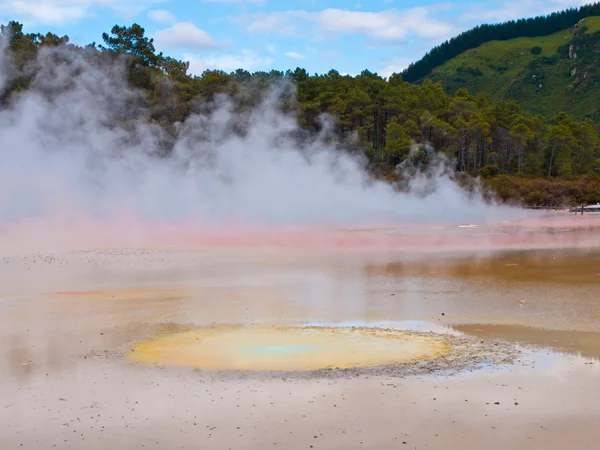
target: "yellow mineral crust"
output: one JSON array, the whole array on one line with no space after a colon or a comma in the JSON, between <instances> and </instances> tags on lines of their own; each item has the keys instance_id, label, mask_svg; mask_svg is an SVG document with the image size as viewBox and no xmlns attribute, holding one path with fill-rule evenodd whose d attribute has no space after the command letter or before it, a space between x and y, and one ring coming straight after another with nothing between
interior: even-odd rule
<instances>
[{"instance_id":1,"label":"yellow mineral crust","mask_svg":"<svg viewBox=\"0 0 600 450\"><path fill-rule=\"evenodd\" d=\"M159 336L135 343L127 358L137 362L165 366L184 366L208 370L273 371L303 371L330 368L346 368L369 367L434 358L449 352L449 346L442 340L402 331L364 328L234 326L220 326L195 329Z\"/></svg>"}]
</instances>

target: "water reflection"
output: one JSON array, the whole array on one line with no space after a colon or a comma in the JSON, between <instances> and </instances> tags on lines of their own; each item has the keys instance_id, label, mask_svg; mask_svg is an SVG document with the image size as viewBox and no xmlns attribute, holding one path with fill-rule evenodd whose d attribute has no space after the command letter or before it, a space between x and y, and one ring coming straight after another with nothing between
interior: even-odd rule
<instances>
[{"instance_id":1,"label":"water reflection","mask_svg":"<svg viewBox=\"0 0 600 450\"><path fill-rule=\"evenodd\" d=\"M214 323L282 324L370 324L422 331L449 332L447 328L483 337L503 338L522 343L544 346L592 357L600 356L600 288L600 253L573 251L521 251L445 257L348 254L312 254L289 252L220 252L137 255L133 266L130 257L117 255L97 273L91 271L84 276L60 278L61 270L57 270L52 285L61 288L43 295L7 298L0 302L0 329L2 370L25 376L35 368L48 370L70 364L91 351L111 350L161 324L202 325Z\"/></svg>"},{"instance_id":2,"label":"water reflection","mask_svg":"<svg viewBox=\"0 0 600 450\"><path fill-rule=\"evenodd\" d=\"M538 251L510 251L500 252L492 255L486 254L452 257L444 256L436 258L415 258L411 260L392 261L386 264L372 265L367 266L365 270L368 275L380 275L396 277L404 277L417 276L421 277L474 278L489 278L514 282L526 282L600 284L600 252L567 250L542 250Z\"/></svg>"},{"instance_id":3,"label":"water reflection","mask_svg":"<svg viewBox=\"0 0 600 450\"><path fill-rule=\"evenodd\" d=\"M459 325L451 327L455 330L466 334L483 338L490 338L507 340L521 344L525 344L535 346L539 348L551 348L555 353L562 354L578 355L593 360L600 361L600 333L593 332L550 330L537 328L508 325L500 325L481 324L477 325Z\"/></svg>"}]
</instances>

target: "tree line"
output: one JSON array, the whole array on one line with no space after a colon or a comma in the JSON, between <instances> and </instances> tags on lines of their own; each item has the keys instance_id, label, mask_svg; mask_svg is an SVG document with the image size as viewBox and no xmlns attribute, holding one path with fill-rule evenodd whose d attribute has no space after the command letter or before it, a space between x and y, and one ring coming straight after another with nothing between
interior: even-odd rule
<instances>
[{"instance_id":1,"label":"tree line","mask_svg":"<svg viewBox=\"0 0 600 450\"><path fill-rule=\"evenodd\" d=\"M199 99L209 102L219 93L230 95L239 111L248 110L261 101L273 85L290 81L295 85L294 96L282 99L281 109L296 113L300 127L307 133L319 132L324 128L323 113L333 117L333 133L336 139L352 142L353 150L362 152L368 159L370 168L376 175L393 177L398 166L425 167L439 151L455 162L456 171L489 178L504 175L569 179L585 176L593 179L600 177L600 141L592 120L577 121L564 112L550 118L524 113L515 100L494 103L487 94L472 95L464 88L451 95L446 94L441 84L426 80L419 85L406 82L400 74L385 78L366 70L356 76L342 75L334 69L325 74L310 74L303 69L251 73L241 68L231 73L210 69L198 76L188 74L189 64L157 53L152 42L141 26L115 27L103 36L103 44L78 47L70 43L68 36L25 34L21 23L11 22L0 29L1 37L8 40L6 51L14 63L9 82L0 96L0 101L6 105L28 87L35 74L36 54L45 46L67 46L82 53L92 63L126 60L128 82L145 93L146 119L174 132L174 125L195 111Z\"/></svg>"},{"instance_id":2,"label":"tree line","mask_svg":"<svg viewBox=\"0 0 600 450\"><path fill-rule=\"evenodd\" d=\"M415 82L430 74L437 67L466 51L477 47L487 42L495 40L508 40L520 37L533 37L550 35L573 26L583 19L588 17L600 15L600 1L577 8L572 8L545 16L509 21L499 24L487 25L481 25L454 37L429 51L422 59L409 65L401 74L404 80L410 82Z\"/></svg>"}]
</instances>

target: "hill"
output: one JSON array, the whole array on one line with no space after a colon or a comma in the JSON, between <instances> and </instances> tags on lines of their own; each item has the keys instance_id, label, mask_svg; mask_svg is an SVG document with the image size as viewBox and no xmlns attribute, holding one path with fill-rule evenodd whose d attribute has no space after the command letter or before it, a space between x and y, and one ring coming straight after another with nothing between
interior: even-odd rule
<instances>
[{"instance_id":1,"label":"hill","mask_svg":"<svg viewBox=\"0 0 600 450\"><path fill-rule=\"evenodd\" d=\"M0 73L4 79L0 91L0 110L12 111L30 91L47 99L55 98L69 86L89 86L88 80L112 80L132 95L127 104L110 108L110 118L101 125L134 142L140 129L157 130L155 156L168 159L190 124L223 103L216 95L226 96L240 119L230 132L244 137L247 118L269 98L277 109L298 124L289 138L301 148L316 140L360 156L373 176L390 180L399 188L406 188L407 175L438 170L440 158L445 155L458 179L469 181L469 175L482 177L505 199L515 199L531 204L597 202L600 194L600 137L591 119L577 120L564 112L550 119L530 114L525 109L543 106L547 109L578 108L594 112L600 19L591 17L577 27L551 36L515 42L488 43L470 54L461 55L437 69L433 75L445 80L451 94L445 93L442 84L426 79L420 84L409 83L397 75L385 78L366 70L354 77L343 75L334 70L322 75L307 73L304 69L250 73L242 69L229 73L209 69L199 76L187 73L190 64L156 52L153 43L140 25L115 26L101 37L105 45L90 44L82 47L71 43L69 37L25 32L22 24L12 21L0 28ZM519 101L509 100L494 101L486 94L473 95L470 91L492 91L496 96L517 95ZM570 104L562 99L561 83L567 78L571 81ZM101 102L113 102L114 89L102 90ZM470 89L457 89L451 82L468 84ZM494 49L493 45L503 45L504 53ZM55 73L64 74L54 83ZM579 104L572 100L576 94L581 100Z\"/></svg>"},{"instance_id":2,"label":"hill","mask_svg":"<svg viewBox=\"0 0 600 450\"><path fill-rule=\"evenodd\" d=\"M509 21L504 23L479 25L454 37L429 51L424 57L408 66L401 74L405 81L414 82L428 75L437 67L464 52L477 47L487 42L496 40L503 41L523 37L537 37L550 35L574 26L584 19L595 16L600 16L600 2L585 5L578 8L571 8L544 16Z\"/></svg>"},{"instance_id":3,"label":"hill","mask_svg":"<svg viewBox=\"0 0 600 450\"><path fill-rule=\"evenodd\" d=\"M474 94L486 92L496 101L516 99L524 111L550 118L560 112L566 112L578 120L590 118L600 125L600 105L598 101L600 74L600 16L585 18L575 26L547 36L518 38L504 41L491 41L466 51L435 68L426 78L441 83L448 93L453 93L464 87Z\"/></svg>"}]
</instances>

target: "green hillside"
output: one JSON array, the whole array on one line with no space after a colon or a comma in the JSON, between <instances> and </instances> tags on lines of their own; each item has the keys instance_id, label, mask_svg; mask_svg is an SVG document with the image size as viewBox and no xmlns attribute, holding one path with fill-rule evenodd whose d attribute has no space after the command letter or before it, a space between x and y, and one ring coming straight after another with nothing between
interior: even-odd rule
<instances>
[{"instance_id":1,"label":"green hillside","mask_svg":"<svg viewBox=\"0 0 600 450\"><path fill-rule=\"evenodd\" d=\"M190 64L156 52L153 42L140 25L115 26L101 37L105 45L90 44L82 47L71 43L68 36L24 32L23 24L13 21L0 26L0 48L11 65L0 93L0 111L17 109L27 91L54 98L82 77L112 77L124 71L123 81L131 90L134 107L117 107L109 122L133 142L137 142L137 124L162 130L154 153L167 159L181 137L187 120L214 107L217 94L227 96L242 119L231 133L245 134L246 115L264 106L264 99L273 97L272 86L277 86L278 99L273 108L297 118L298 129L288 136L301 147L317 138L361 156L372 176L389 180L399 188L407 189L407 175L429 170L442 153L452 161L457 179L470 189L478 188L470 176L480 176L505 200L517 200L531 205L596 202L600 200L600 126L600 120L575 120L570 114L551 115L564 109L581 119L586 115L598 119L598 65L600 42L600 18L590 14L577 28L544 37L489 42L452 59L441 50L431 54L443 59L432 74L445 84L451 95L445 94L443 84L426 79L420 84L410 82L398 74L385 78L367 70L353 77L332 70L326 74L310 74L305 70L260 72L207 70L200 75L187 74ZM59 70L70 75L53 88L39 80ZM473 91L490 91L498 101L494 102L486 95L471 95ZM462 35L484 39L475 31ZM412 70L431 70L423 63ZM502 35L497 28L489 27L494 36ZM545 113L547 117L531 115L531 111ZM526 21L515 23L520 27L530 24ZM279 89L293 83L294 89Z\"/></svg>"},{"instance_id":2,"label":"green hillside","mask_svg":"<svg viewBox=\"0 0 600 450\"><path fill-rule=\"evenodd\" d=\"M549 117L563 110L579 120L589 117L600 124L600 67L598 63L600 56L600 16L585 18L576 26L548 36L519 38L505 41L490 41L474 49L466 51L436 68L426 77L436 82L440 81L448 93L453 93L462 88L467 88L472 93L488 92L494 100L517 99L524 111Z\"/></svg>"}]
</instances>

